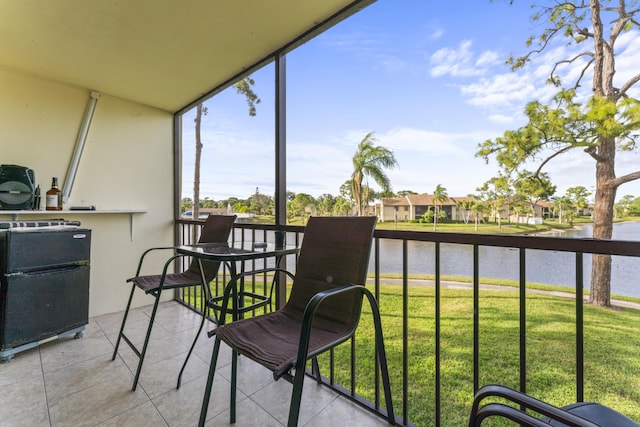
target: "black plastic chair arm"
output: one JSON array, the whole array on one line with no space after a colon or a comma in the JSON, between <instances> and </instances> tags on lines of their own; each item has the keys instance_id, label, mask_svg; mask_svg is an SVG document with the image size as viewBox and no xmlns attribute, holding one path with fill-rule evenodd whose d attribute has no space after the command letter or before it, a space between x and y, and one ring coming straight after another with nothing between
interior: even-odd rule
<instances>
[{"instance_id":1,"label":"black plastic chair arm","mask_svg":"<svg viewBox=\"0 0 640 427\"><path fill-rule=\"evenodd\" d=\"M551 419L559 421L571 427L599 427L597 424L552 405L539 400L508 387L496 384L491 384L483 387L478 390L475 396L470 417L469 427L473 426L472 422L478 412L481 401L488 397L494 396L503 398L546 416Z\"/></svg>"},{"instance_id":2,"label":"black plastic chair arm","mask_svg":"<svg viewBox=\"0 0 640 427\"><path fill-rule=\"evenodd\" d=\"M522 427L548 427L549 424L515 408L510 406L498 403L491 403L484 406L476 413L474 418L470 422L470 426L476 427L480 427L482 423L486 418L493 417L499 417L511 420L517 423Z\"/></svg>"},{"instance_id":3,"label":"black plastic chair arm","mask_svg":"<svg viewBox=\"0 0 640 427\"><path fill-rule=\"evenodd\" d=\"M140 273L143 263L143 261L147 254L153 251L160 250L175 250L175 246L171 246L169 247L155 247L148 249L144 251L140 258L137 270L136 271L136 277L140 275Z\"/></svg>"},{"instance_id":4,"label":"black plastic chair arm","mask_svg":"<svg viewBox=\"0 0 640 427\"><path fill-rule=\"evenodd\" d=\"M305 365L307 359L314 355L308 356L308 349L313 320L316 312L322 302L326 299L344 292L357 291L364 293L368 292L364 286L351 284L336 287L332 289L320 292L314 295L307 304L304 311L300 336L298 351L298 357L295 366L297 368ZM286 374L291 368L284 368L273 373L274 380L277 380ZM329 345L314 351L314 354L318 354L344 341L344 339L338 342L334 342Z\"/></svg>"}]
</instances>

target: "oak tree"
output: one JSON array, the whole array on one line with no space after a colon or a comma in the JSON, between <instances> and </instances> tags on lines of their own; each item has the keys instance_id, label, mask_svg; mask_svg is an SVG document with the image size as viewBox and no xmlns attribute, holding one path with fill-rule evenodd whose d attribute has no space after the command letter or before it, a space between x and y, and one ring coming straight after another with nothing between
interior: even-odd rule
<instances>
[{"instance_id":1,"label":"oak tree","mask_svg":"<svg viewBox=\"0 0 640 427\"><path fill-rule=\"evenodd\" d=\"M513 69L525 67L534 55L557 47L556 42L566 42L570 56L557 59L552 65L548 82L559 90L549 102L535 101L528 104L525 111L529 123L516 130L505 132L503 136L481 144L477 155L487 159L493 155L502 166L513 167L538 160L537 174L551 161L570 151L582 150L593 160L595 168L595 200L593 216L593 238L608 239L612 237L614 205L618 188L623 184L640 178L640 170L617 176L615 167L617 150L635 150L640 126L640 101L632 96L635 86L640 80L640 72L623 77L617 73L616 63L621 64L627 51L615 45L625 33L638 32L640 25L637 16L640 10L636 0L578 0L554 2L537 2L532 7L537 9L532 18L534 22L543 22L544 29L538 37L529 39L528 45L533 47L526 55L510 58ZM610 306L611 257L607 255L594 255L592 259L591 290L588 302L598 306Z\"/></svg>"}]
</instances>

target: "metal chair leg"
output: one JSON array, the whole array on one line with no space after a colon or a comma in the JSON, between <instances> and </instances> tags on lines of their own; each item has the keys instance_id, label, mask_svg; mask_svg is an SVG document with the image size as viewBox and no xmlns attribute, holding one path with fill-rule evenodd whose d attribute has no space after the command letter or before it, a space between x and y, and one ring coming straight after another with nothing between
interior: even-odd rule
<instances>
[{"instance_id":1,"label":"metal chair leg","mask_svg":"<svg viewBox=\"0 0 640 427\"><path fill-rule=\"evenodd\" d=\"M296 427L298 423L299 419L299 415L301 404L301 400L304 382L305 372L306 369L304 365L300 367L296 367L296 370L293 382L293 387L288 420L287 425L289 427Z\"/></svg>"},{"instance_id":2,"label":"metal chair leg","mask_svg":"<svg viewBox=\"0 0 640 427\"><path fill-rule=\"evenodd\" d=\"M314 377L315 377L318 384L322 384L322 380L318 360L317 362L317 357L313 357L312 360L312 373Z\"/></svg>"},{"instance_id":3,"label":"metal chair leg","mask_svg":"<svg viewBox=\"0 0 640 427\"><path fill-rule=\"evenodd\" d=\"M379 309L376 300L370 292L365 290L365 294L369 301L371 307L374 320L376 351L380 367L383 384L387 414L388 423L395 424L395 416L393 408L390 381L385 348L383 339L381 319Z\"/></svg>"},{"instance_id":4,"label":"metal chair leg","mask_svg":"<svg viewBox=\"0 0 640 427\"><path fill-rule=\"evenodd\" d=\"M234 350L232 353L232 372L231 381L230 404L230 423L233 424L236 422L236 409L237 387L237 367L238 353Z\"/></svg>"},{"instance_id":5,"label":"metal chair leg","mask_svg":"<svg viewBox=\"0 0 640 427\"><path fill-rule=\"evenodd\" d=\"M216 337L212 354L206 386L202 404L198 427L204 427L212 388L220 345L220 340Z\"/></svg>"},{"instance_id":6,"label":"metal chair leg","mask_svg":"<svg viewBox=\"0 0 640 427\"><path fill-rule=\"evenodd\" d=\"M139 361L134 380L132 391L136 390L140 375L143 363L145 357L151 334L155 317L160 299L161 291L158 291L155 296L155 301L144 342L142 349L139 356Z\"/></svg>"},{"instance_id":7,"label":"metal chair leg","mask_svg":"<svg viewBox=\"0 0 640 427\"><path fill-rule=\"evenodd\" d=\"M179 373L177 384L176 388L179 389L181 384L181 379L184 371L191 355L195 347L197 341L205 323L206 315L207 314L203 313L201 322L199 328L192 344L185 360Z\"/></svg>"},{"instance_id":8,"label":"metal chair leg","mask_svg":"<svg viewBox=\"0 0 640 427\"><path fill-rule=\"evenodd\" d=\"M112 357L112 361L115 360L117 353L121 340L127 319L131 303L132 303L133 295L136 287L134 283L131 290L129 299L125 310L123 320L121 326L115 346L114 351Z\"/></svg>"}]
</instances>

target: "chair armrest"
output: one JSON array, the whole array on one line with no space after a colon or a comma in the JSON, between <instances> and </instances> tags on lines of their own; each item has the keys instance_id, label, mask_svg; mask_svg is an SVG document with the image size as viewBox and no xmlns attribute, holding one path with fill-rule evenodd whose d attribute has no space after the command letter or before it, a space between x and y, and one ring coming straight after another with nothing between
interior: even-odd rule
<instances>
[{"instance_id":1,"label":"chair armrest","mask_svg":"<svg viewBox=\"0 0 640 427\"><path fill-rule=\"evenodd\" d=\"M175 250L175 246L170 246L168 247L156 247L150 248L144 251L141 256L139 262L136 272L135 277L139 276L143 263L144 259L149 252L160 250Z\"/></svg>"},{"instance_id":2,"label":"chair armrest","mask_svg":"<svg viewBox=\"0 0 640 427\"><path fill-rule=\"evenodd\" d=\"M562 409L534 398L530 396L505 386L494 384L483 386L478 390L475 396L470 417L469 427L474 426L473 421L479 412L479 408L481 401L488 397L499 397L546 416L551 419L559 421L571 427L599 427L597 424L578 416L565 411Z\"/></svg>"},{"instance_id":3,"label":"chair armrest","mask_svg":"<svg viewBox=\"0 0 640 427\"><path fill-rule=\"evenodd\" d=\"M476 427L480 427L482 423L486 418L493 417L499 417L511 420L517 423L522 427L548 427L549 424L522 411L510 406L498 403L489 403L480 408L472 420L473 424L470 421L470 426Z\"/></svg>"}]
</instances>

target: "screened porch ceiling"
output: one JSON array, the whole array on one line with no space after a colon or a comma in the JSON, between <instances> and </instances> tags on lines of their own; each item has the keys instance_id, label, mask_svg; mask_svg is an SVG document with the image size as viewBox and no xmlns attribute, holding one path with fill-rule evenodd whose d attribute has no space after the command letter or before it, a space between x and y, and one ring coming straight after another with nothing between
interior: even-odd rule
<instances>
[{"instance_id":1,"label":"screened porch ceiling","mask_svg":"<svg viewBox=\"0 0 640 427\"><path fill-rule=\"evenodd\" d=\"M44 1L38 0L0 0L0 66L129 100L168 111L175 112L218 87L280 49L289 48L291 43L306 33L320 31L316 27L347 7L356 5L345 16L375 0L107 0L91 1L69 0ZM333 18L326 26L339 20Z\"/></svg>"}]
</instances>

